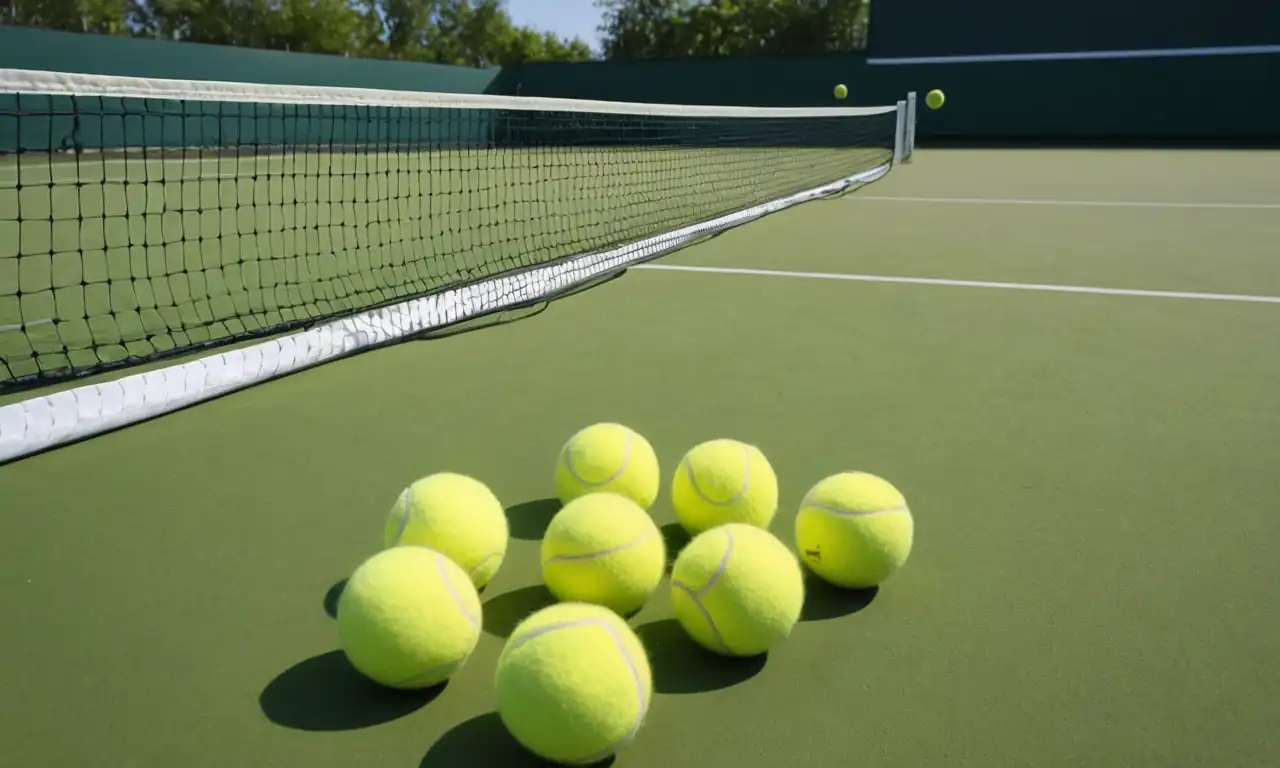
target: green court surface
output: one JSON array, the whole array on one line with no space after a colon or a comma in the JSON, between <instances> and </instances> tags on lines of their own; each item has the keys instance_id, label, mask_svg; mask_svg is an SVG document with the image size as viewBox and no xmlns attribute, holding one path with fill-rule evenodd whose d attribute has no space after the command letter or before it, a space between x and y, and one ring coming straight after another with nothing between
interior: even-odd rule
<instances>
[{"instance_id":1,"label":"green court surface","mask_svg":"<svg viewBox=\"0 0 1280 768\"><path fill-rule=\"evenodd\" d=\"M0 595L4 608L0 734L7 760L22 766L536 766L504 733L494 712L493 666L513 623L548 599L539 585L538 538L549 517L554 455L574 430L601 419L629 423L653 442L668 476L685 449L715 436L757 443L778 470L782 505L773 529L790 546L797 503L812 482L854 468L887 476L905 493L917 520L917 545L905 569L875 593L840 593L811 584L803 622L767 659L728 662L697 651L673 622L666 585L632 622L651 654L657 693L644 728L614 766L1264 766L1279 760L1280 517L1275 514L1280 447L1280 153L921 150L914 163L851 196L814 202L731 231L507 325L390 347L309 370L146 423L0 467ZM330 609L341 580L379 545L384 517L403 485L443 468L481 477L509 507L513 538L505 566L483 593L485 633L469 664L432 695L391 694L363 684L343 662ZM1123 293L1017 290L1034 284L1127 290ZM673 515L664 495L653 512L669 532Z\"/></svg>"}]
</instances>

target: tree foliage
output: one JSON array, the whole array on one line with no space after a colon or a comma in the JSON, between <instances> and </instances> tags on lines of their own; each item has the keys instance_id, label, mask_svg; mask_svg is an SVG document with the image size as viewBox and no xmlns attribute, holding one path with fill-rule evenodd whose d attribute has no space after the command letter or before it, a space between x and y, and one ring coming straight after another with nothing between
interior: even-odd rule
<instances>
[{"instance_id":1,"label":"tree foliage","mask_svg":"<svg viewBox=\"0 0 1280 768\"><path fill-rule=\"evenodd\" d=\"M494 66L536 60L584 60L592 57L589 45L578 39L569 40L513 24L502 0L10 0L7 23L58 30L144 37L268 49L435 62L471 66Z\"/></svg>"},{"instance_id":2,"label":"tree foliage","mask_svg":"<svg viewBox=\"0 0 1280 768\"><path fill-rule=\"evenodd\" d=\"M789 54L865 49L869 0L596 0L603 13L602 33L604 54L609 59L625 59L723 55Z\"/></svg>"}]
</instances>

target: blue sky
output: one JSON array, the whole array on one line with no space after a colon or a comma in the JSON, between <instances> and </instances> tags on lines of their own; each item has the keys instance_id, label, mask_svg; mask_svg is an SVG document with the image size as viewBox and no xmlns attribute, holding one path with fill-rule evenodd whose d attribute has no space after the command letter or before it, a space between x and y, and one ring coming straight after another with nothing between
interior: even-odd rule
<instances>
[{"instance_id":1,"label":"blue sky","mask_svg":"<svg viewBox=\"0 0 1280 768\"><path fill-rule=\"evenodd\" d=\"M513 20L518 24L556 33L568 37L580 37L595 50L599 49L597 28L600 21L600 13L592 0L507 0L507 8Z\"/></svg>"}]
</instances>

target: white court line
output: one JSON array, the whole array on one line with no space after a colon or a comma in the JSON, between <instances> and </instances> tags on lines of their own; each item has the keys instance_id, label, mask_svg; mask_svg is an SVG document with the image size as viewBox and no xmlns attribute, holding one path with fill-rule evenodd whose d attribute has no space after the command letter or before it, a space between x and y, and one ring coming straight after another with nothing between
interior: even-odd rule
<instances>
[{"instance_id":1,"label":"white court line","mask_svg":"<svg viewBox=\"0 0 1280 768\"><path fill-rule=\"evenodd\" d=\"M1129 289L1064 285L1015 283L853 274L806 272L720 267L711 267L659 264L643 264L631 268L635 269L811 279L938 286L1105 295L1112 295L1209 301L1280 304L1280 296L1228 294Z\"/></svg>"},{"instance_id":2,"label":"white court line","mask_svg":"<svg viewBox=\"0 0 1280 768\"><path fill-rule=\"evenodd\" d=\"M1055 199L960 198L944 198L864 195L859 194L850 196L846 199L888 202L902 202L936 204L1032 205L1122 208L1212 209L1227 209L1280 210L1280 203L1222 203L1200 202L1124 201L1102 201Z\"/></svg>"},{"instance_id":3,"label":"white court line","mask_svg":"<svg viewBox=\"0 0 1280 768\"><path fill-rule=\"evenodd\" d=\"M1203 47L1171 49L1151 49L1038 53L936 56L883 58L870 57L865 61L869 65L950 64L966 63L1036 61L1091 60L1203 56L1250 55L1280 54L1280 45L1254 45L1247 46Z\"/></svg>"}]
</instances>

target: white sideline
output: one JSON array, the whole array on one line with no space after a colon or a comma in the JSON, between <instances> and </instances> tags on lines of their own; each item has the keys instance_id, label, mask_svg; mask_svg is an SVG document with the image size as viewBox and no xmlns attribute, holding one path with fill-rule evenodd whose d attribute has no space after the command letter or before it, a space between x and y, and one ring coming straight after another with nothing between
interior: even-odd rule
<instances>
[{"instance_id":1,"label":"white sideline","mask_svg":"<svg viewBox=\"0 0 1280 768\"><path fill-rule=\"evenodd\" d=\"M880 283L1051 292L1210 301L1280 304L1280 296L1250 295L1111 288L1053 284L1035 284L931 278L921 278L856 274L787 271L759 269L658 264L643 264L633 268L646 270L741 275Z\"/></svg>"},{"instance_id":2,"label":"white sideline","mask_svg":"<svg viewBox=\"0 0 1280 768\"><path fill-rule=\"evenodd\" d=\"M1124 208L1207 209L1275 210L1280 209L1280 203L1249 203L1245 202L1231 203L1156 201L1102 201L1065 199L965 198L891 196L859 195L852 199L861 201L894 202L933 204L999 205L1073 206L1080 207Z\"/></svg>"},{"instance_id":3,"label":"white sideline","mask_svg":"<svg viewBox=\"0 0 1280 768\"><path fill-rule=\"evenodd\" d=\"M783 198L603 252L576 257L563 262L492 279L348 317L281 338L112 381L88 385L0 407L0 463L148 419L334 359L489 312L545 298L599 276L661 254L706 235L882 177L892 166L888 164Z\"/></svg>"},{"instance_id":4,"label":"white sideline","mask_svg":"<svg viewBox=\"0 0 1280 768\"><path fill-rule=\"evenodd\" d=\"M1269 55L1280 54L1280 45L1253 45L1243 46L1200 47L1168 49L1143 49L1041 53L989 54L971 55L925 56L887 58L868 57L867 64L874 66L1008 62L1103 60L1111 59L1174 58L1197 56Z\"/></svg>"}]
</instances>

